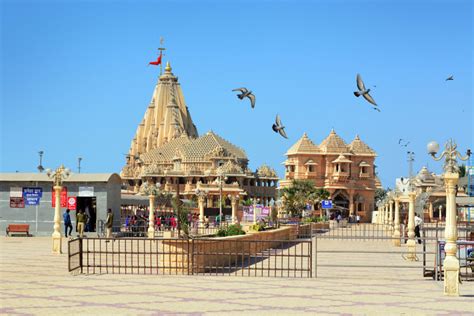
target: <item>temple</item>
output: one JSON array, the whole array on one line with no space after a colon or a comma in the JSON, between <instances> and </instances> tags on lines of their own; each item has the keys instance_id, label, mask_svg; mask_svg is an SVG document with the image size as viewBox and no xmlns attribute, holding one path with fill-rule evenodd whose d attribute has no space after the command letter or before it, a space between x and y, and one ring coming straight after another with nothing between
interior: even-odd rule
<instances>
[{"instance_id":1,"label":"temple","mask_svg":"<svg viewBox=\"0 0 474 316\"><path fill-rule=\"evenodd\" d=\"M332 129L330 133L318 146L312 142L305 133L286 153L287 158L285 162L285 179L280 181L280 187L286 187L291 185L292 180L310 180L319 188L323 188L329 191L335 208L346 214L354 215L359 214L364 221L369 221L374 209L374 197L376 188L380 187L380 182L375 173L375 162L376 152L366 144L357 136L350 144L346 144L343 139Z\"/></svg>"},{"instance_id":2,"label":"temple","mask_svg":"<svg viewBox=\"0 0 474 316\"><path fill-rule=\"evenodd\" d=\"M172 194L178 194L181 198L193 200L199 192L199 201L203 200L206 208L219 208L219 199L222 194L225 206L237 207L238 201L242 199L258 198L260 203L268 205L274 200L278 179L277 172L264 164L253 173L248 167L248 159L245 151L211 131L199 137L187 106L177 77L173 75L171 67L168 61L164 73L160 76L149 105L132 141L127 157L126 164L122 169L121 176L124 181L125 189L131 192L138 193L142 184L146 182L160 185L161 189Z\"/></svg>"}]
</instances>

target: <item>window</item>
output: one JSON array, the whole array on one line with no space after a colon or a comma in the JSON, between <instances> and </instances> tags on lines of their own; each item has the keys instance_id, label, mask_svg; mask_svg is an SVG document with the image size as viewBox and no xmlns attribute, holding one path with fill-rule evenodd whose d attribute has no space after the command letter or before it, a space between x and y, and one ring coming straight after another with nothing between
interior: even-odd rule
<instances>
[{"instance_id":1,"label":"window","mask_svg":"<svg viewBox=\"0 0 474 316\"><path fill-rule=\"evenodd\" d=\"M308 165L307 167L307 171L310 172L314 172L314 166L312 165Z\"/></svg>"}]
</instances>

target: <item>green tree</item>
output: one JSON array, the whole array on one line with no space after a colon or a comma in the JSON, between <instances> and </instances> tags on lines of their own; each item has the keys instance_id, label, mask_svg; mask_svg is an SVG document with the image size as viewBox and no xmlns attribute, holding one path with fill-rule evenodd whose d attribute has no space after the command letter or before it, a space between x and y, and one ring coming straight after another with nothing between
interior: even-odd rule
<instances>
[{"instance_id":1,"label":"green tree","mask_svg":"<svg viewBox=\"0 0 474 316\"><path fill-rule=\"evenodd\" d=\"M466 165L462 164L463 165L459 166L459 177L462 177L466 176Z\"/></svg>"},{"instance_id":2,"label":"green tree","mask_svg":"<svg viewBox=\"0 0 474 316\"><path fill-rule=\"evenodd\" d=\"M304 180L293 180L290 186L282 189L282 194L284 202L284 210L293 216L299 216L305 208L307 204L315 204L319 203L324 199L329 198L330 194L328 191L322 188L316 188L312 181Z\"/></svg>"},{"instance_id":3,"label":"green tree","mask_svg":"<svg viewBox=\"0 0 474 316\"><path fill-rule=\"evenodd\" d=\"M376 189L374 198L376 203L384 199L386 196L389 190L390 189L377 188L379 189Z\"/></svg>"}]
</instances>

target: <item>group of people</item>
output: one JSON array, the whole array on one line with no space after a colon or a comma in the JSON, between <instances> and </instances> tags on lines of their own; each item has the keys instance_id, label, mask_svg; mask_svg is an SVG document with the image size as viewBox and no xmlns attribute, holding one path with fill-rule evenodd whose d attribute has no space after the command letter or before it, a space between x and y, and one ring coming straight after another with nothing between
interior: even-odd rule
<instances>
[{"instance_id":1,"label":"group of people","mask_svg":"<svg viewBox=\"0 0 474 316\"><path fill-rule=\"evenodd\" d=\"M82 210L78 210L76 214L76 231L79 237L83 238L85 229L90 221L90 217ZM70 209L66 209L66 210L63 214L63 218L65 229L65 237L72 237L72 222L70 214ZM113 213L110 207L107 211L107 218L105 223L106 231L106 238L112 238L113 218Z\"/></svg>"}]
</instances>

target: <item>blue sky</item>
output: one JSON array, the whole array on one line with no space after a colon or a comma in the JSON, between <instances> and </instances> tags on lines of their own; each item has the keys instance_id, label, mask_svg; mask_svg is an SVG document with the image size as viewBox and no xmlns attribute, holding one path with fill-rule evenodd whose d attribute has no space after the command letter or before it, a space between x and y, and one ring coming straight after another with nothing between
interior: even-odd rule
<instances>
[{"instance_id":1,"label":"blue sky","mask_svg":"<svg viewBox=\"0 0 474 316\"><path fill-rule=\"evenodd\" d=\"M306 132L313 141L320 143L332 128L349 143L357 134L377 152L378 172L384 186L393 186L395 176L407 175L406 149L398 145L399 137L410 141L409 149L415 152L415 170L426 164L435 171L440 171L441 164L433 161L426 153L426 144L433 139L441 143L453 136L462 151L473 147L473 42L473 4L470 0L438 1L118 1L21 1L2 0L1 4L0 95L0 172L35 172L38 164L38 150L45 150L43 166L54 168L62 163L76 171L77 157L82 156L82 172L120 172L132 138L150 100L159 72L158 68L146 66L156 56L160 36L165 37L166 55L181 83L191 114L200 134L211 130L246 150L252 170L264 163L271 165L283 177L284 152ZM372 110L369 104L353 95L356 73L361 74L368 87L376 86L371 94L380 105L381 113ZM257 106L253 111L246 102L239 101L231 90L241 86L249 87L257 95ZM273 133L271 127L276 113L281 116L290 139L286 140ZM450 75L454 75L455 81L444 81Z\"/></svg>"}]
</instances>

